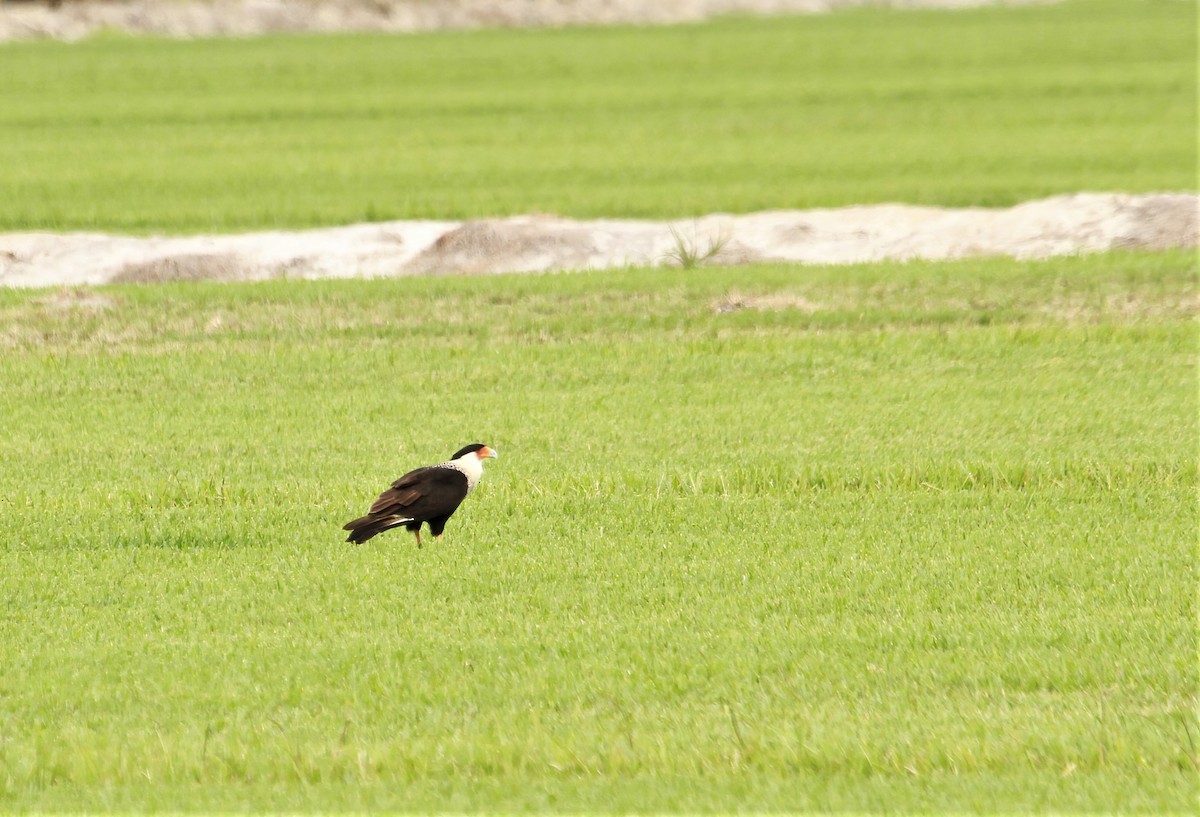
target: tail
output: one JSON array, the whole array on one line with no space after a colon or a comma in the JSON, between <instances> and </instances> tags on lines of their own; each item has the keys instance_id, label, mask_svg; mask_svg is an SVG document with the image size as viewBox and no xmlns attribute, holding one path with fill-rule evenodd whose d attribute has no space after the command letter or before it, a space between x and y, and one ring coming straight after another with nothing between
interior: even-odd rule
<instances>
[{"instance_id":1,"label":"tail","mask_svg":"<svg viewBox=\"0 0 1200 817\"><path fill-rule=\"evenodd\" d=\"M351 521L343 526L343 530L351 531L346 541L358 544L364 543L376 535L389 529L403 525L414 520L391 515L383 517L368 515Z\"/></svg>"}]
</instances>

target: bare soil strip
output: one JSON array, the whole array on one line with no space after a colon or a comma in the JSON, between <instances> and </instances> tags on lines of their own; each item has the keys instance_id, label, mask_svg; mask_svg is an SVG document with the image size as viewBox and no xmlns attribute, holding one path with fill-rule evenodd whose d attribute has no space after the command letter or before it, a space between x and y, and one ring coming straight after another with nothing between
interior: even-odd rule
<instances>
[{"instance_id":1,"label":"bare soil strip","mask_svg":"<svg viewBox=\"0 0 1200 817\"><path fill-rule=\"evenodd\" d=\"M683 221L577 220L541 215L464 221L400 221L301 231L178 237L133 237L102 234L0 233L0 285L28 287L197 280L309 279L557 271L641 265L737 264L778 261L820 264L919 259L946 259L992 255L1028 259L1129 248L1196 248L1200 239L1200 195L1193 193L1118 194L1081 193L1028 202L1006 209L952 209L891 204L797 211L773 211L742 215L715 214Z\"/></svg>"},{"instance_id":2,"label":"bare soil strip","mask_svg":"<svg viewBox=\"0 0 1200 817\"><path fill-rule=\"evenodd\" d=\"M184 38L219 36L252 36L277 33L368 31L401 33L453 29L630 24L669 24L700 21L728 14L768 15L798 13L821 13L852 6L870 5L903 8L961 8L995 4L1021 5L1055 0L653 0L417 0L177 0L108 0L104 2L67 2L55 8L46 3L0 1L0 40L39 38L76 40L104 30Z\"/></svg>"}]
</instances>

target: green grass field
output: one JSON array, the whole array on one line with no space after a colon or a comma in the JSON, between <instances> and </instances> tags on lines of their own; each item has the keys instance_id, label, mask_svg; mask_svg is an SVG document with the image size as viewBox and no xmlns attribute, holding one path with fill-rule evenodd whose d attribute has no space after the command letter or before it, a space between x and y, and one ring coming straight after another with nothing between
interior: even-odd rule
<instances>
[{"instance_id":1,"label":"green grass field","mask_svg":"<svg viewBox=\"0 0 1200 817\"><path fill-rule=\"evenodd\" d=\"M801 18L725 20L698 26L459 33L409 37L349 36L179 42L106 37L72 45L38 42L0 45L0 230L227 231L407 218L463 218L533 211L575 216L684 217L710 212L844 205L888 201L949 205L997 205L1077 190L1180 190L1196 188L1196 6L1188 0L1079 0L1058 5L942 13L871 10Z\"/></svg>"},{"instance_id":2,"label":"green grass field","mask_svg":"<svg viewBox=\"0 0 1200 817\"><path fill-rule=\"evenodd\" d=\"M1188 253L1106 255L1027 264L1001 260L830 268L767 267L453 279L107 288L79 293L0 291L0 454L0 810L653 812L912 811L1191 812L1197 789L1195 267ZM477 438L502 452L439 544L416 550L407 534L346 546L339 530L388 480Z\"/></svg>"},{"instance_id":3,"label":"green grass field","mask_svg":"<svg viewBox=\"0 0 1200 817\"><path fill-rule=\"evenodd\" d=\"M645 269L554 275L0 291L0 812L433 812L551 813L1018 812L1191 813L1200 791L1197 547L1197 270L1194 252L817 268ZM1060 5L941 13L878 11L678 27L168 42L108 36L76 44L0 44L0 230L210 231L523 212L652 217L886 201L995 206L1065 191L1196 189L1196 8L1192 2L1075 0ZM340 530L391 479L478 440L502 453L439 542L418 550L402 532L351 547Z\"/></svg>"}]
</instances>

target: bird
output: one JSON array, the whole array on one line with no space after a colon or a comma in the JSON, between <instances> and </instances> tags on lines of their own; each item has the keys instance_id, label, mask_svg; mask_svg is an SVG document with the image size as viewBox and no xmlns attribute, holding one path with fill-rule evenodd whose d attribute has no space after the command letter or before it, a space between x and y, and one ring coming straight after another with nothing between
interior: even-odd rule
<instances>
[{"instance_id":1,"label":"bird","mask_svg":"<svg viewBox=\"0 0 1200 817\"><path fill-rule=\"evenodd\" d=\"M422 546L421 527L426 522L435 540L440 538L447 522L467 496L477 485L482 475L484 460L498 457L497 450L483 443L472 443L457 451L448 461L412 470L392 483L390 487L382 492L370 507L366 515L348 522L342 529L350 532L346 542L362 544L383 531L402 526L415 534L418 548Z\"/></svg>"}]
</instances>

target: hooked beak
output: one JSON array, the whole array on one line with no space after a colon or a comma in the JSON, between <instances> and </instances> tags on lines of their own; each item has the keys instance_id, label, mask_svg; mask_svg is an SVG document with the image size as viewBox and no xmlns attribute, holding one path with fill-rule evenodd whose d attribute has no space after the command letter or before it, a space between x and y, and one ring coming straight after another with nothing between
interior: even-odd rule
<instances>
[{"instance_id":1,"label":"hooked beak","mask_svg":"<svg viewBox=\"0 0 1200 817\"><path fill-rule=\"evenodd\" d=\"M485 447L481 453L483 454L483 458L498 458L498 452L494 449L489 447Z\"/></svg>"}]
</instances>

